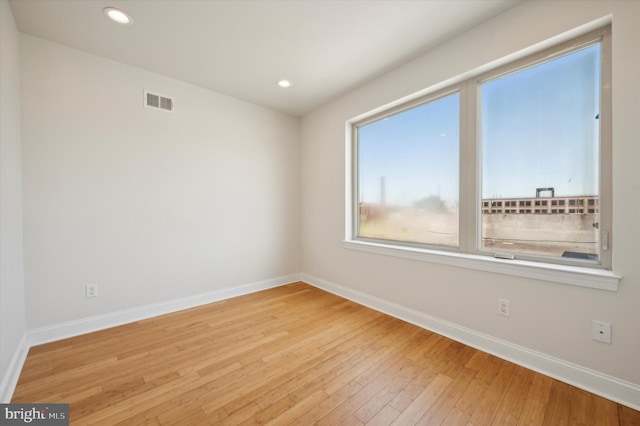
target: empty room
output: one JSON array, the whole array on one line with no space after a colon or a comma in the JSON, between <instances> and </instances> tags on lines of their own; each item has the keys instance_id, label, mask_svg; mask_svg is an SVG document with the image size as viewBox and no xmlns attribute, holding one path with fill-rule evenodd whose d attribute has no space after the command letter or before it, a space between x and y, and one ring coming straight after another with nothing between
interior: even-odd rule
<instances>
[{"instance_id":1,"label":"empty room","mask_svg":"<svg viewBox=\"0 0 640 426\"><path fill-rule=\"evenodd\" d=\"M640 247L640 146L636 130L640 112L640 0L0 0L0 424L144 425L258 424L341 425L640 425L640 262L634 257Z\"/></svg>"}]
</instances>

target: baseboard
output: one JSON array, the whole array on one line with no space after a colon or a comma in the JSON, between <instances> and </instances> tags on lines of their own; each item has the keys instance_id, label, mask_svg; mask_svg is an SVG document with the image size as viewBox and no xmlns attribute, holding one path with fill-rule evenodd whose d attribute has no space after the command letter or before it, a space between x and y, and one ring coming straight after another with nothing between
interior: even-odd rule
<instances>
[{"instance_id":1,"label":"baseboard","mask_svg":"<svg viewBox=\"0 0 640 426\"><path fill-rule=\"evenodd\" d=\"M439 334L545 375L640 411L640 386L518 345L479 332L405 307L307 274L300 274L300 280L321 289Z\"/></svg>"},{"instance_id":2,"label":"baseboard","mask_svg":"<svg viewBox=\"0 0 640 426\"><path fill-rule=\"evenodd\" d=\"M2 380L0 383L0 403L10 403L12 397L25 361L29 350L27 335L24 334L17 347L12 357L8 366L7 371L3 372Z\"/></svg>"},{"instance_id":3,"label":"baseboard","mask_svg":"<svg viewBox=\"0 0 640 426\"><path fill-rule=\"evenodd\" d=\"M223 289L166 302L153 304L107 314L95 316L53 325L27 331L29 347L101 330L153 317L199 306L280 286L301 280L299 274L288 275L243 285L231 288Z\"/></svg>"}]
</instances>

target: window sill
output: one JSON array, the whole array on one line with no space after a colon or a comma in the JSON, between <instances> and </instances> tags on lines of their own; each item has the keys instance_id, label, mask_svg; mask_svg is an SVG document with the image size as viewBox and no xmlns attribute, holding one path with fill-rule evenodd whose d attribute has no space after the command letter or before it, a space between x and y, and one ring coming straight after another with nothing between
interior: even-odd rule
<instances>
[{"instance_id":1,"label":"window sill","mask_svg":"<svg viewBox=\"0 0 640 426\"><path fill-rule=\"evenodd\" d=\"M484 256L440 251L397 246L353 240L345 240L344 244L345 248L355 250L415 260L503 274L540 280L578 286L610 291L617 291L621 276L615 274L611 271L581 267L517 260L507 260Z\"/></svg>"}]
</instances>

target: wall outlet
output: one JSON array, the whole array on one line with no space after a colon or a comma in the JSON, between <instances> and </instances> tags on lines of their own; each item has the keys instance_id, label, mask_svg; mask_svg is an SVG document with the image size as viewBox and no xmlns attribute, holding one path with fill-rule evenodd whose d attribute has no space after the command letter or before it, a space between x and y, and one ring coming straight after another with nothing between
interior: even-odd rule
<instances>
[{"instance_id":1,"label":"wall outlet","mask_svg":"<svg viewBox=\"0 0 640 426\"><path fill-rule=\"evenodd\" d=\"M609 344L611 344L611 332L612 334L611 324L599 321L593 320L592 327L592 338L593 340Z\"/></svg>"},{"instance_id":2,"label":"wall outlet","mask_svg":"<svg viewBox=\"0 0 640 426\"><path fill-rule=\"evenodd\" d=\"M509 317L510 315L510 301L505 299L498 299L498 314L501 315Z\"/></svg>"},{"instance_id":3,"label":"wall outlet","mask_svg":"<svg viewBox=\"0 0 640 426\"><path fill-rule=\"evenodd\" d=\"M98 293L98 285L96 284L88 284L85 289L86 291L86 298L92 298L97 297Z\"/></svg>"}]
</instances>

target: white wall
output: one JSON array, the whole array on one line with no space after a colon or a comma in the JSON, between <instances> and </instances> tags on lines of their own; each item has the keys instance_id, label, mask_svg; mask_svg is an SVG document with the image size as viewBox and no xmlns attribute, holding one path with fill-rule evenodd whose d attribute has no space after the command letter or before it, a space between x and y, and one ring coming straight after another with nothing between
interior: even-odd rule
<instances>
[{"instance_id":1,"label":"white wall","mask_svg":"<svg viewBox=\"0 0 640 426\"><path fill-rule=\"evenodd\" d=\"M638 173L640 154L637 125L640 114L640 57L637 50L640 37L640 2L622 1L533 1L522 3L432 51L304 117L302 124L302 228L303 271L311 276L409 308L423 313L635 384L640 386L640 263L637 259L640 236L638 213L640 209L640 181ZM452 267L350 250L343 248L345 196L345 121L390 102L468 72L610 14L613 21L613 55L614 221L613 226L614 270L624 277L616 293ZM608 345L591 341L591 326L594 319L611 323L613 327L613 344ZM511 300L511 318L497 316L497 298Z\"/></svg>"},{"instance_id":2,"label":"white wall","mask_svg":"<svg viewBox=\"0 0 640 426\"><path fill-rule=\"evenodd\" d=\"M275 278L299 271L299 218L298 119L168 78L22 34L20 40L22 74L25 279L27 291L27 326L33 329ZM175 98L176 112L168 113L143 107L143 89ZM100 296L91 300L84 297L85 284L98 283Z\"/></svg>"},{"instance_id":3,"label":"white wall","mask_svg":"<svg viewBox=\"0 0 640 426\"><path fill-rule=\"evenodd\" d=\"M12 361L20 351L20 345L26 331L25 312L25 296L23 266L22 172L21 159L20 102L20 75L18 43L18 34L10 7L6 0L0 0L0 400L7 398L7 387L12 387L10 370Z\"/></svg>"}]
</instances>

